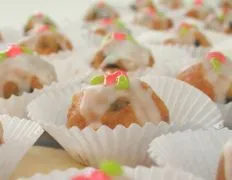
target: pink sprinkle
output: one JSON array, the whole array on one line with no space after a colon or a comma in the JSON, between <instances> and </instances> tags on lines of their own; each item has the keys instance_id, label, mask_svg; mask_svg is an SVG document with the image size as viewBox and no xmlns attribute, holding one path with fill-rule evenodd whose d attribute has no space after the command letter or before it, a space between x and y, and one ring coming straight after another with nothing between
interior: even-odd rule
<instances>
[{"instance_id":1,"label":"pink sprinkle","mask_svg":"<svg viewBox=\"0 0 232 180\"><path fill-rule=\"evenodd\" d=\"M105 18L101 20L101 24L105 25L109 25L113 23L113 19L107 18Z\"/></svg>"},{"instance_id":2,"label":"pink sprinkle","mask_svg":"<svg viewBox=\"0 0 232 180\"><path fill-rule=\"evenodd\" d=\"M203 0L195 0L195 5L203 5Z\"/></svg>"},{"instance_id":3,"label":"pink sprinkle","mask_svg":"<svg viewBox=\"0 0 232 180\"><path fill-rule=\"evenodd\" d=\"M90 180L110 180L112 179L103 172L99 171L96 171L92 173L89 179Z\"/></svg>"},{"instance_id":4,"label":"pink sprinkle","mask_svg":"<svg viewBox=\"0 0 232 180\"><path fill-rule=\"evenodd\" d=\"M212 52L208 54L206 58L207 58L207 60L217 59L218 60L222 63L226 63L226 58L222 53L218 52Z\"/></svg>"},{"instance_id":5,"label":"pink sprinkle","mask_svg":"<svg viewBox=\"0 0 232 180\"><path fill-rule=\"evenodd\" d=\"M146 8L146 12L150 15L152 16L155 15L155 9L150 7L151 8Z\"/></svg>"},{"instance_id":6,"label":"pink sprinkle","mask_svg":"<svg viewBox=\"0 0 232 180\"><path fill-rule=\"evenodd\" d=\"M72 180L89 180L89 178L84 176L85 175L79 175L81 176L76 176L71 179Z\"/></svg>"},{"instance_id":7,"label":"pink sprinkle","mask_svg":"<svg viewBox=\"0 0 232 180\"><path fill-rule=\"evenodd\" d=\"M100 7L104 6L104 4L105 4L103 0L100 0L97 5Z\"/></svg>"},{"instance_id":8,"label":"pink sprinkle","mask_svg":"<svg viewBox=\"0 0 232 180\"><path fill-rule=\"evenodd\" d=\"M34 15L39 18L43 17L43 13L39 12L38 12Z\"/></svg>"},{"instance_id":9,"label":"pink sprinkle","mask_svg":"<svg viewBox=\"0 0 232 180\"><path fill-rule=\"evenodd\" d=\"M120 41L125 40L127 35L123 33L113 33L113 39L118 40Z\"/></svg>"},{"instance_id":10,"label":"pink sprinkle","mask_svg":"<svg viewBox=\"0 0 232 180\"><path fill-rule=\"evenodd\" d=\"M14 57L18 55L22 54L22 51L20 47L16 45L11 45L8 50L7 52L7 56L10 57Z\"/></svg>"},{"instance_id":11,"label":"pink sprinkle","mask_svg":"<svg viewBox=\"0 0 232 180\"><path fill-rule=\"evenodd\" d=\"M49 30L49 26L47 25L46 25L42 26L42 27L38 29L37 33L41 33Z\"/></svg>"},{"instance_id":12,"label":"pink sprinkle","mask_svg":"<svg viewBox=\"0 0 232 180\"><path fill-rule=\"evenodd\" d=\"M111 74L110 74L105 77L105 80L104 84L107 85L112 85L116 83L117 82L117 78L122 75L126 75L127 77L127 73L124 71L120 70L115 72Z\"/></svg>"}]
</instances>

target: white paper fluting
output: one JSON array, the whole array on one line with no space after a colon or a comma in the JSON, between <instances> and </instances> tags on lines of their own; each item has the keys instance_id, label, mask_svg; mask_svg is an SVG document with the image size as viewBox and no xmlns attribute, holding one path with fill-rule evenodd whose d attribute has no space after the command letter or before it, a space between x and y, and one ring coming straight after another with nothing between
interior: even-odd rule
<instances>
[{"instance_id":1,"label":"white paper fluting","mask_svg":"<svg viewBox=\"0 0 232 180\"><path fill-rule=\"evenodd\" d=\"M170 165L184 170L206 179L215 179L216 177L217 169L221 153L222 153L224 144L232 137L232 131L227 129L215 130L214 128L209 130L199 130L195 131L189 130L182 132L177 132L173 134L164 135L160 137L155 139L151 144L149 150L150 156L153 160L155 162L162 166L165 165Z\"/></svg>"}]
</instances>

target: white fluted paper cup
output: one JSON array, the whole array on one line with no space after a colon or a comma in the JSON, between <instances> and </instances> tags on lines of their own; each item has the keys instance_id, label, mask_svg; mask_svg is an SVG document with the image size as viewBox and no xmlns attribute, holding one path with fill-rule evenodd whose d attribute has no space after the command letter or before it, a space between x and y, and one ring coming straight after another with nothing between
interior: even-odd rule
<instances>
[{"instance_id":1,"label":"white fluted paper cup","mask_svg":"<svg viewBox=\"0 0 232 180\"><path fill-rule=\"evenodd\" d=\"M96 167L103 159L110 159L118 161L122 164L130 166L143 165L150 165L150 160L147 155L146 150L152 139L170 131L184 130L190 128L192 129L212 127L216 123L221 121L221 115L215 104L205 95L198 90L180 81L163 77L147 77L141 78L150 85L166 104L169 110L170 116L170 125L163 122L157 125L148 122L144 127L140 127L134 124L127 128L120 126L120 125L113 130L105 126L103 126L96 131L88 127L83 130L81 130L76 127L69 129L65 126L67 119L66 117L68 109L71 103L72 96L82 89L82 84L78 83L72 83L62 88L54 89L48 92L46 92L28 105L28 114L31 119L40 123L51 136L61 144L72 157L76 159L78 163Z\"/></svg>"},{"instance_id":2,"label":"white fluted paper cup","mask_svg":"<svg viewBox=\"0 0 232 180\"><path fill-rule=\"evenodd\" d=\"M8 179L8 178L14 169L22 158L26 153L33 145L36 141L41 135L44 131L41 127L40 125L39 125L35 122L24 119L20 119L16 117L11 118L11 117L3 115L4 116L0 116L0 122L1 122L3 126L3 130L4 144L0 145L0 178L3 179Z\"/></svg>"},{"instance_id":3,"label":"white fluted paper cup","mask_svg":"<svg viewBox=\"0 0 232 180\"><path fill-rule=\"evenodd\" d=\"M202 180L204 179L195 176L190 173L185 172L181 170L176 169L172 167L159 168L155 167L149 168L139 166L134 169L127 167L123 167L124 174L121 179L136 180L151 180L155 179L160 180L176 180L178 177L178 180ZM24 180L22 179L33 180L54 180L52 179L61 180L66 180L78 175L88 174L95 170L94 168L86 168L81 170L79 169L71 168L64 171L53 170L51 173L47 175L43 174L35 174L34 176L27 178L20 178L17 180Z\"/></svg>"},{"instance_id":4,"label":"white fluted paper cup","mask_svg":"<svg viewBox=\"0 0 232 180\"><path fill-rule=\"evenodd\" d=\"M224 122L224 126L230 128L228 129L232 129L232 103L227 103L229 104L217 104L218 107L221 111L223 118Z\"/></svg>"},{"instance_id":5,"label":"white fluted paper cup","mask_svg":"<svg viewBox=\"0 0 232 180\"><path fill-rule=\"evenodd\" d=\"M146 45L146 44L151 45L158 45L163 44L164 40L168 38L173 37L173 33L169 32L170 33L160 32L154 32L151 31L144 33L137 37L138 41L143 44ZM162 45L164 46L169 47L173 47L178 48L184 50L188 53L193 57L195 58L199 58L204 56L209 52L210 48L198 47L181 45L176 44L178 45Z\"/></svg>"},{"instance_id":6,"label":"white fluted paper cup","mask_svg":"<svg viewBox=\"0 0 232 180\"><path fill-rule=\"evenodd\" d=\"M202 130L192 131L190 130L182 132L177 132L173 134L164 135L160 137L155 139L151 144L149 150L150 156L153 160L155 162L162 166L165 165L170 165L179 168L197 175L206 179L216 179L217 168L221 153L223 149L224 144L232 137L232 131L227 129L221 129L219 130L211 129L208 130Z\"/></svg>"}]
</instances>

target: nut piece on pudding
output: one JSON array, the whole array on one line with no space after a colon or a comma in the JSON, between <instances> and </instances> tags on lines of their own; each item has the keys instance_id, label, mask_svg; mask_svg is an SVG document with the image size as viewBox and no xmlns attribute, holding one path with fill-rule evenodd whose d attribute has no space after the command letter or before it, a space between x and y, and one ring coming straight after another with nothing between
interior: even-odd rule
<instances>
[{"instance_id":1,"label":"nut piece on pudding","mask_svg":"<svg viewBox=\"0 0 232 180\"><path fill-rule=\"evenodd\" d=\"M55 23L46 15L40 12L39 12L35 14L30 17L27 22L24 28L24 34L27 35L28 35L28 32L35 28L38 25L44 25L55 28L57 27Z\"/></svg>"},{"instance_id":2,"label":"nut piece on pudding","mask_svg":"<svg viewBox=\"0 0 232 180\"><path fill-rule=\"evenodd\" d=\"M39 54L43 55L47 55L60 52L61 51L72 50L73 48L72 44L71 43L68 39L67 37L66 37L55 29L49 26L43 25L42 26L38 26L32 30L30 32L31 36L26 37L25 39L20 42L20 46L27 47L35 51Z\"/></svg>"},{"instance_id":3,"label":"nut piece on pudding","mask_svg":"<svg viewBox=\"0 0 232 180\"><path fill-rule=\"evenodd\" d=\"M157 9L155 5L153 4L152 0L135 0L134 4L133 4L130 6L132 10L137 11L139 11L144 8L151 8L155 10Z\"/></svg>"},{"instance_id":4,"label":"nut piece on pudding","mask_svg":"<svg viewBox=\"0 0 232 180\"><path fill-rule=\"evenodd\" d=\"M207 95L214 101L218 103L226 103L231 101L232 99L232 62L220 52L210 52L204 59L198 63L187 68L182 71L177 75L177 79L181 80L197 88L203 92Z\"/></svg>"},{"instance_id":5,"label":"nut piece on pudding","mask_svg":"<svg viewBox=\"0 0 232 180\"><path fill-rule=\"evenodd\" d=\"M231 180L232 178L232 144L231 139L225 146L222 154L221 155L218 166L217 175L216 180Z\"/></svg>"},{"instance_id":6,"label":"nut piece on pudding","mask_svg":"<svg viewBox=\"0 0 232 180\"><path fill-rule=\"evenodd\" d=\"M84 21L88 22L92 22L105 18L115 19L119 18L119 14L115 11L115 9L105 2L104 1L100 1L97 3L93 4L89 10L87 12L84 18Z\"/></svg>"},{"instance_id":7,"label":"nut piece on pudding","mask_svg":"<svg viewBox=\"0 0 232 180\"><path fill-rule=\"evenodd\" d=\"M103 36L103 37L109 34L109 33L118 32L129 34L130 32L130 31L123 22L118 19L115 19L105 18L96 22L91 28L91 32L95 33L96 35Z\"/></svg>"},{"instance_id":8,"label":"nut piece on pudding","mask_svg":"<svg viewBox=\"0 0 232 180\"><path fill-rule=\"evenodd\" d=\"M13 45L5 50L0 52L0 97L5 98L10 98L12 95L19 96L26 92L30 93L34 91L34 89L41 89L44 85L48 85L55 81L56 81L56 74L54 68L49 64L41 59L37 56L33 55L32 51L26 48L17 45Z\"/></svg>"},{"instance_id":9,"label":"nut piece on pudding","mask_svg":"<svg viewBox=\"0 0 232 180\"><path fill-rule=\"evenodd\" d=\"M105 70L112 69L122 69L126 71L134 71L142 68L151 67L155 64L154 59L149 49L147 49L136 42L130 34L128 34L116 32L112 33L107 36L103 45L96 53L93 58L91 62L91 66L95 69L100 69Z\"/></svg>"},{"instance_id":10,"label":"nut piece on pudding","mask_svg":"<svg viewBox=\"0 0 232 180\"><path fill-rule=\"evenodd\" d=\"M147 122L152 122L158 124L162 121L169 122L169 112L165 104L153 90L149 86L149 85L137 79L132 77L128 77L124 71L116 71L116 72L103 75L96 76L91 79L91 85L87 86L79 92L73 95L73 99L68 111L67 117L67 121L66 126L69 128L76 126L83 130L86 127L91 127L96 130L102 126L100 125L105 125L113 129L118 125L122 125L128 127L133 123L140 124L138 125L142 126Z\"/></svg>"},{"instance_id":11,"label":"nut piece on pudding","mask_svg":"<svg viewBox=\"0 0 232 180\"><path fill-rule=\"evenodd\" d=\"M164 42L164 44L169 45L176 45L174 44L183 45L199 47L210 47L211 45L211 44L205 35L201 32L199 30L197 27L191 24L187 23L182 23L178 28L176 32L175 37L167 39Z\"/></svg>"},{"instance_id":12,"label":"nut piece on pudding","mask_svg":"<svg viewBox=\"0 0 232 180\"><path fill-rule=\"evenodd\" d=\"M167 17L161 12L155 11L154 9L150 8L144 8L136 14L134 21L135 24L141 25L148 28L155 30L167 30L173 27L173 23L171 19Z\"/></svg>"}]
</instances>

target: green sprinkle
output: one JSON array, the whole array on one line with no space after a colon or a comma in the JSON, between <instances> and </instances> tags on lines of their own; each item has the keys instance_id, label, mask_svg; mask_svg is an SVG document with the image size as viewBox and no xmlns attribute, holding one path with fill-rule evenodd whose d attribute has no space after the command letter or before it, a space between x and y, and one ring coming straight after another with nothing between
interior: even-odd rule
<instances>
[{"instance_id":1,"label":"green sprinkle","mask_svg":"<svg viewBox=\"0 0 232 180\"><path fill-rule=\"evenodd\" d=\"M6 59L7 57L7 53L5 52L0 52L0 61L2 61Z\"/></svg>"},{"instance_id":2,"label":"green sprinkle","mask_svg":"<svg viewBox=\"0 0 232 180\"><path fill-rule=\"evenodd\" d=\"M185 35L188 31L188 29L186 28L181 28L180 33L181 36L185 36Z\"/></svg>"},{"instance_id":3,"label":"green sprinkle","mask_svg":"<svg viewBox=\"0 0 232 180\"><path fill-rule=\"evenodd\" d=\"M102 164L101 162L100 169L101 170L109 176L121 176L123 174L123 170L120 164L114 161L104 161Z\"/></svg>"},{"instance_id":4,"label":"green sprinkle","mask_svg":"<svg viewBox=\"0 0 232 180\"><path fill-rule=\"evenodd\" d=\"M220 61L215 58L210 61L212 65L215 72L220 72L221 66L221 65Z\"/></svg>"},{"instance_id":5,"label":"green sprinkle","mask_svg":"<svg viewBox=\"0 0 232 180\"><path fill-rule=\"evenodd\" d=\"M116 25L120 28L125 28L125 27L124 23L119 20L116 20Z\"/></svg>"},{"instance_id":6,"label":"green sprinkle","mask_svg":"<svg viewBox=\"0 0 232 180\"><path fill-rule=\"evenodd\" d=\"M117 83L116 88L122 90L129 89L129 81L128 77L127 77L124 75L123 75L119 77Z\"/></svg>"},{"instance_id":7,"label":"green sprinkle","mask_svg":"<svg viewBox=\"0 0 232 180\"><path fill-rule=\"evenodd\" d=\"M132 36L133 35L128 34L127 36L127 40L128 40L134 43L138 43L136 41Z\"/></svg>"},{"instance_id":8,"label":"green sprinkle","mask_svg":"<svg viewBox=\"0 0 232 180\"><path fill-rule=\"evenodd\" d=\"M33 52L31 49L30 49L26 47L21 47L21 48L23 52L23 53L27 54L31 54L32 56Z\"/></svg>"},{"instance_id":9,"label":"green sprinkle","mask_svg":"<svg viewBox=\"0 0 232 180\"><path fill-rule=\"evenodd\" d=\"M104 83L104 76L102 75L98 76L96 76L91 79L90 84L92 85L96 85Z\"/></svg>"}]
</instances>

